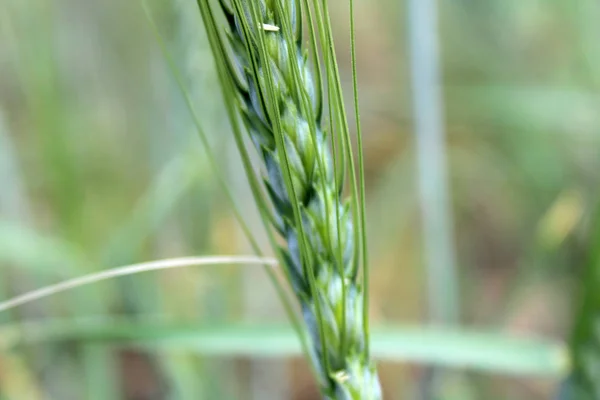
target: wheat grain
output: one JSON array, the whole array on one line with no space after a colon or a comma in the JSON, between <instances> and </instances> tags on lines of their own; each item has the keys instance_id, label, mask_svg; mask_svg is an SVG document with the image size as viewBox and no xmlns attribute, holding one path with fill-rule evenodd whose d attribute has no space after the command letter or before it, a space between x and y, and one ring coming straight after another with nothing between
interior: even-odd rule
<instances>
[{"instance_id":1,"label":"wheat grain","mask_svg":"<svg viewBox=\"0 0 600 400\"><path fill-rule=\"evenodd\" d=\"M335 172L334 163L321 122L323 102L320 89L313 78L306 52L302 47L302 13L299 2L294 0L221 1L218 8L208 0L197 0L209 33L220 69L225 70L224 89L235 87L237 110L263 163L264 168L263 185L275 211L271 223L288 244L279 253L301 308L313 348L311 359L315 365L322 391L326 398L345 399L381 399L381 392L375 366L369 359L363 306L364 292L357 280L358 258L354 222L349 201L340 201L341 186ZM218 26L215 11L220 10L228 24Z\"/></svg>"}]
</instances>

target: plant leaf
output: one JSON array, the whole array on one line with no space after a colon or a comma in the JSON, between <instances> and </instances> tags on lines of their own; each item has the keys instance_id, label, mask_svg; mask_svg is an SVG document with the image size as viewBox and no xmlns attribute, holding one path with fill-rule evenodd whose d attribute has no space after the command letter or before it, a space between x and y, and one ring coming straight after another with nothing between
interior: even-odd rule
<instances>
[{"instance_id":1,"label":"plant leaf","mask_svg":"<svg viewBox=\"0 0 600 400\"><path fill-rule=\"evenodd\" d=\"M146 347L154 349L191 351L205 356L290 357L300 355L300 343L298 337L290 327L278 325L250 325L246 324L213 326L171 324L167 321L147 318L134 322L116 318L91 318L69 321L53 320L0 326L0 351L8 351L16 346L24 346L41 343L67 341L102 342L120 346ZM374 358L384 361L428 364L486 372L520 376L539 376L551 378L559 378L565 376L569 368L569 361L564 344L540 338L521 337L471 330L458 330L413 326L389 327L373 327L371 334L371 351Z\"/></svg>"}]
</instances>

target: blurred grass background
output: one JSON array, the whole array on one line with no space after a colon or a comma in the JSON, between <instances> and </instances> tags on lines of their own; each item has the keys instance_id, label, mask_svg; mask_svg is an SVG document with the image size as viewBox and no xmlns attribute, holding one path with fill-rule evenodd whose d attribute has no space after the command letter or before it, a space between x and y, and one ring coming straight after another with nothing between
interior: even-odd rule
<instances>
[{"instance_id":1,"label":"blurred grass background","mask_svg":"<svg viewBox=\"0 0 600 400\"><path fill-rule=\"evenodd\" d=\"M79 275L129 263L186 255L250 253L249 249L202 146L185 103L139 1L43 0L2 0L0 12L0 299ZM597 201L600 156L600 41L600 6L594 0L537 0L443 1L438 1L440 53L451 208L460 293L459 318L463 329L502 334L497 341L534 337L558 347L570 333L573 294L588 251L599 244L589 242L590 214ZM270 337L286 320L263 270L252 267L204 267L144 274L97 284L0 314L0 399L319 399L306 364L276 340L261 347L253 338ZM367 211L371 269L371 315L375 327L426 325L428 299L419 206L406 3L389 0L357 0L358 67L367 174ZM230 134L210 53L194 0L147 0L160 33L186 82L187 90L228 183L260 242L263 234ZM543 374L522 374L508 365L503 372L461 367L443 383L441 399L552 399L562 374L550 365ZM404 335L381 336L379 355L398 347L424 347L429 333L440 343L439 361L495 346L492 339L409 331ZM386 400L416 397L423 365L392 355L380 362ZM348 11L346 2L331 2L346 93L350 100L351 84Z\"/></svg>"}]
</instances>

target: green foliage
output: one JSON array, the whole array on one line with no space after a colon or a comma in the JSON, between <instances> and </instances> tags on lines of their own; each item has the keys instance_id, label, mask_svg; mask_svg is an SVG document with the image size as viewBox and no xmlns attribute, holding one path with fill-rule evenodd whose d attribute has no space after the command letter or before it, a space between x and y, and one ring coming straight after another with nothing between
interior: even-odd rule
<instances>
[{"instance_id":1,"label":"green foliage","mask_svg":"<svg viewBox=\"0 0 600 400\"><path fill-rule=\"evenodd\" d=\"M417 389L422 365L441 366L461 375L474 399L542 400L555 397L555 386L570 374L571 397L594 398L596 361L594 267L597 238L587 239L598 223L588 222L589 206L596 203L600 152L598 100L598 5L595 0L438 2L448 167L461 282L461 328L423 326L426 297L420 227L414 212L422 205L417 196L412 107L408 69L406 3L395 0L303 1L303 60L285 76L309 82L303 73L311 74L317 108L309 91L291 92L296 120L270 109L283 130L294 130L300 119L322 122L307 135L277 141L272 131L260 132L272 153L296 156L278 160L285 189L291 180L296 188L309 180L310 159L296 151L321 133L337 189L345 183L351 204L338 191L326 190L326 203L352 221L351 241L316 211L302 230L320 240L305 240L306 251L318 242L340 253L336 241L352 243L353 269L365 266L360 290L371 290L361 301L372 317L368 353L377 363L386 399L404 399ZM246 116L227 122L227 109L240 117L236 87L222 94L214 59L196 3L185 0L143 0L149 20L138 2L114 0L1 0L0 11L0 301L52 284L123 264L181 256L267 252L261 224L244 194L250 181L274 248L283 243L274 226L283 223L261 178L269 176L261 153L245 130ZM294 367L294 379L285 380L289 365L306 347L307 336L282 277L285 268L220 267L153 272L94 284L0 313L0 399L89 398L110 399L144 397L231 399L309 398L302 368ZM362 110L346 119L343 100L350 100L360 72ZM288 306L295 330L283 325L282 306L267 290L268 273ZM282 53L268 30L257 51L282 57L297 50L295 44ZM331 337L347 314L325 303L322 311L335 314L322 332ZM360 156L356 166L348 146L364 149L367 187L362 184ZM280 375L275 379L253 364L275 362ZM279 30L285 41L296 41L291 23ZM575 319L569 354L561 340ZM352 118L359 118L366 134L355 138ZM323 274L328 287L339 293L335 274ZM227 22L218 6L215 13L220 35ZM240 157L231 147L233 139L248 144ZM296 226L296 209L289 208L287 224ZM279 57L271 72L281 79L280 66ZM228 48L235 37L218 36ZM247 390L260 380L263 392ZM360 210L367 206L367 230ZM250 167L258 158L262 174ZM277 101L268 101L265 108L279 108ZM358 19L346 18L352 6ZM307 290L300 274L298 290ZM368 261L364 237L369 232ZM233 52L217 63L225 66ZM237 136L228 135L229 122Z\"/></svg>"},{"instance_id":2,"label":"green foliage","mask_svg":"<svg viewBox=\"0 0 600 400\"><path fill-rule=\"evenodd\" d=\"M576 318L570 344L573 366L569 379L566 384L566 398L570 400L592 400L600 398L600 335L599 331L600 307L600 208L596 208L592 228L592 232L589 244L589 257L579 283L579 287L576 305Z\"/></svg>"},{"instance_id":3,"label":"green foliage","mask_svg":"<svg viewBox=\"0 0 600 400\"><path fill-rule=\"evenodd\" d=\"M9 351L31 345L63 343L71 341L97 343L116 346L132 345L164 352L175 351L196 353L208 357L232 357L237 356L278 358L298 356L302 350L296 333L289 326L278 324L242 324L238 323L209 325L168 321L150 316L142 316L136 321L119 318L85 318L74 320L63 320L51 319L16 325L5 325L0 330L0 350ZM389 362L401 361L500 374L519 377L551 377L562 378L569 369L567 350L562 344L542 339L510 337L487 332L462 329L426 328L417 326L375 327L372 331L372 353L375 358Z\"/></svg>"}]
</instances>

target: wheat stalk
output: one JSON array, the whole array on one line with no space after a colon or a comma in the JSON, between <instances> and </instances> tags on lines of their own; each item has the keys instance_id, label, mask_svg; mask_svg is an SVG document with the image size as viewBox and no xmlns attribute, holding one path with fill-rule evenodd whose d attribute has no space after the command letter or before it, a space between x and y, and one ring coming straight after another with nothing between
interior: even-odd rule
<instances>
[{"instance_id":1,"label":"wheat stalk","mask_svg":"<svg viewBox=\"0 0 600 400\"><path fill-rule=\"evenodd\" d=\"M314 38L313 12L321 40L331 45L331 33L321 21L328 17L326 3L310 6L306 1L302 11L300 2L295 0L232 0L230 4L221 0L218 6L207 0L198 0L199 5L221 75L225 95L233 98L235 107L230 109L233 125L240 118L262 161L264 169L262 186L274 210L272 215L267 209L259 187L253 185L254 193L265 218L286 242L286 246L278 247L278 253L300 306L312 347L310 357L315 367L323 394L328 399L381 399L381 391L375 367L369 359L367 318L363 307L365 293L358 280L360 237L354 223L356 219L356 193L347 201L340 200L343 177L337 171L336 158L332 156L322 124L323 102L318 71L315 77L312 73L307 50L302 48L302 17L307 17ZM328 87L331 106L330 115L338 124L347 127L337 86ZM326 73L329 79L338 72L331 62L332 53L326 53ZM244 159L248 157L243 141L238 139L238 147ZM226 24L218 24L219 11L225 18ZM339 142L348 146L349 141L340 138ZM347 157L341 161L342 166L349 162Z\"/></svg>"}]
</instances>

